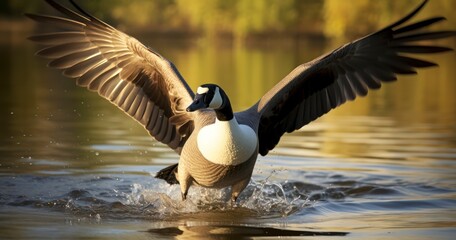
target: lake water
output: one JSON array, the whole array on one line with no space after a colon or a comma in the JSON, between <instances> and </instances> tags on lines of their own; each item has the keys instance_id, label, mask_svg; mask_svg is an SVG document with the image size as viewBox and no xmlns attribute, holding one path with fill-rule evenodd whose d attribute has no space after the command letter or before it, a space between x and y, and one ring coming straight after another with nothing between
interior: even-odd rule
<instances>
[{"instance_id":1,"label":"lake water","mask_svg":"<svg viewBox=\"0 0 456 240\"><path fill-rule=\"evenodd\" d=\"M0 44L2 79L0 85L0 239L167 239L213 239L286 237L299 239L305 236L312 238L386 239L454 239L456 232L456 53L443 54L430 58L440 64L439 68L421 70L417 76L403 77L364 98L346 104L296 132L284 136L279 144L268 156L259 158L250 184L240 197L238 206L229 206L227 190L210 190L192 187L187 201L181 202L179 189L153 177L158 170L178 161L178 155L153 139L134 121L96 94L75 86L74 81L64 78L58 71L47 68L45 61L34 56L37 46L24 40L23 34L7 33ZM139 38L175 63L193 89L204 82L213 82L225 87L237 111L253 104L271 87L296 66L338 46L318 40L265 40L258 46L234 47L226 43L213 43L205 41Z\"/></svg>"}]
</instances>

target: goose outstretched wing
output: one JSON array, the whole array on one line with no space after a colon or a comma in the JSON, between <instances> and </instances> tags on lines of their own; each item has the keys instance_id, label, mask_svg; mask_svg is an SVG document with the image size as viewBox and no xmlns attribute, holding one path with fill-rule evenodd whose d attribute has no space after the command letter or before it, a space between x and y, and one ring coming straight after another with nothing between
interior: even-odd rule
<instances>
[{"instance_id":1,"label":"goose outstretched wing","mask_svg":"<svg viewBox=\"0 0 456 240\"><path fill-rule=\"evenodd\" d=\"M184 110L192 101L194 94L173 64L135 39L109 25L87 13L71 0L78 13L51 0L46 0L48 4L66 16L62 17L33 14L25 14L30 18L40 23L56 26L62 29L54 32L33 36L29 39L47 46L36 54L50 60L48 66L54 68L63 70L65 76L76 79L77 85L88 88L111 102L137 121L157 140L167 145L179 153L183 145L194 128L192 116Z\"/></svg>"},{"instance_id":2,"label":"goose outstretched wing","mask_svg":"<svg viewBox=\"0 0 456 240\"><path fill-rule=\"evenodd\" d=\"M261 98L258 103L245 112L251 114L253 110L260 117L258 129L260 154L265 155L276 146L283 134L298 129L344 103L348 100L353 100L358 96L365 96L369 90L380 88L382 83L396 80L396 74L415 74L417 68L436 66L436 64L428 61L415 58L412 54L426 54L443 52L453 50L445 47L416 44L418 41L444 38L456 35L456 31L423 31L423 28L443 20L443 16L432 18L404 26L407 21L420 11L427 1L424 1L418 8L397 22L381 30L343 46L310 62L301 65L296 68Z\"/></svg>"}]
</instances>

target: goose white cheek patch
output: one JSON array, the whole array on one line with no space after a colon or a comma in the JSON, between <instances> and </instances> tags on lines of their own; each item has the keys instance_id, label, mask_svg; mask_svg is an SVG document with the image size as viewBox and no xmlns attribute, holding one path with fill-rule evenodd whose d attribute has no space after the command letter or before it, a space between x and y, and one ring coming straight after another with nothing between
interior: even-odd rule
<instances>
[{"instance_id":1,"label":"goose white cheek patch","mask_svg":"<svg viewBox=\"0 0 456 240\"><path fill-rule=\"evenodd\" d=\"M210 103L209 106L210 107L214 109L217 109L221 107L223 103L223 102L222 98L220 94L219 88L216 88L216 91L213 97L213 98Z\"/></svg>"},{"instance_id":2,"label":"goose white cheek patch","mask_svg":"<svg viewBox=\"0 0 456 240\"><path fill-rule=\"evenodd\" d=\"M197 92L197 94L203 94L208 92L209 90L209 88L205 87L198 87Z\"/></svg>"}]
</instances>

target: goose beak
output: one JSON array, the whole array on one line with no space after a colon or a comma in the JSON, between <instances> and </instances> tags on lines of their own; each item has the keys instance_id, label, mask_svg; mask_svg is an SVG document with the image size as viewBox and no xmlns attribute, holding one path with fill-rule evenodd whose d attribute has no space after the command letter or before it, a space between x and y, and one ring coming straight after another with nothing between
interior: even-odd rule
<instances>
[{"instance_id":1,"label":"goose beak","mask_svg":"<svg viewBox=\"0 0 456 240\"><path fill-rule=\"evenodd\" d=\"M189 112L193 112L200 109L207 108L207 106L204 101L204 94L197 94L195 97L193 102L187 107L186 111Z\"/></svg>"}]
</instances>

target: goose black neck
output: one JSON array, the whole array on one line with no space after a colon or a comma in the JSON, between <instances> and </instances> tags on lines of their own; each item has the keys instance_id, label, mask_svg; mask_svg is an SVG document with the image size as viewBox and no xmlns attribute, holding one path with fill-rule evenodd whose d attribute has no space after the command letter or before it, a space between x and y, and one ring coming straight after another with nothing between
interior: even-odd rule
<instances>
[{"instance_id":1,"label":"goose black neck","mask_svg":"<svg viewBox=\"0 0 456 240\"><path fill-rule=\"evenodd\" d=\"M233 111L229 100L225 93L224 93L222 89L221 91L220 89L223 100L223 102L221 107L217 109L215 109L216 116L219 121L229 121L233 119L234 115L233 116Z\"/></svg>"},{"instance_id":2,"label":"goose black neck","mask_svg":"<svg viewBox=\"0 0 456 240\"><path fill-rule=\"evenodd\" d=\"M219 121L229 121L233 119L233 113L232 109L230 105L223 107L219 109L215 110L216 116Z\"/></svg>"}]
</instances>

